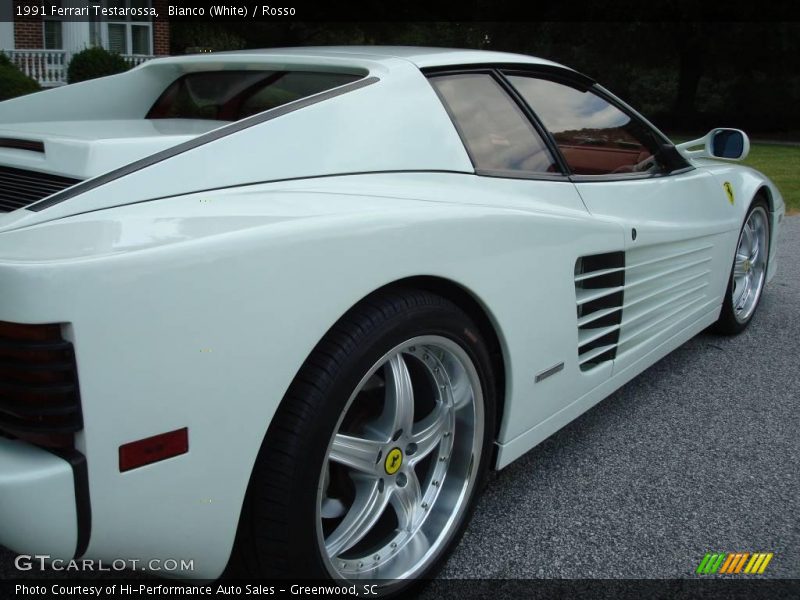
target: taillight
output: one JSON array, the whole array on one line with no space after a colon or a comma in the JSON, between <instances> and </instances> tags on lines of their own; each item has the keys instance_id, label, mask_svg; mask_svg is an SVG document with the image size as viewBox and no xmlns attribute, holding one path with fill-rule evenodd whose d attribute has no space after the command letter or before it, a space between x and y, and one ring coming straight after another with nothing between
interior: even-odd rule
<instances>
[{"instance_id":1,"label":"taillight","mask_svg":"<svg viewBox=\"0 0 800 600\"><path fill-rule=\"evenodd\" d=\"M74 433L83 428L75 358L72 344L63 338L60 324L28 325L0 322L0 433L41 445L62 448L74 446Z\"/></svg>"}]
</instances>

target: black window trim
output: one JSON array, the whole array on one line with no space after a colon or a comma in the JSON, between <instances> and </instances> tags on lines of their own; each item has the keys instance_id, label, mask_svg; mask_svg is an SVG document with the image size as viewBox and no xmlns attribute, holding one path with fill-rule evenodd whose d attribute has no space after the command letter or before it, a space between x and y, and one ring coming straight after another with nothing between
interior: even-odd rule
<instances>
[{"instance_id":1,"label":"black window trim","mask_svg":"<svg viewBox=\"0 0 800 600\"><path fill-rule=\"evenodd\" d=\"M554 173L525 171L519 170L487 169L475 169L475 175L489 177L508 179L519 179L564 182L570 182L570 177L562 173Z\"/></svg>"},{"instance_id":2,"label":"black window trim","mask_svg":"<svg viewBox=\"0 0 800 600\"><path fill-rule=\"evenodd\" d=\"M499 72L508 71L517 71L544 77L557 78L563 81L569 81L572 85L588 89L596 83L593 79L581 73L564 67L542 64L504 62L506 63L489 63L454 65L422 68L422 72L427 76L450 74L463 74L479 72L495 71Z\"/></svg>"},{"instance_id":3,"label":"black window trim","mask_svg":"<svg viewBox=\"0 0 800 600\"><path fill-rule=\"evenodd\" d=\"M463 66L427 68L422 70L429 80L439 76L468 75L488 75L498 84L502 91L520 111L525 119L530 123L536 133L541 139L545 147L550 153L560 171L551 173L519 170L486 169L478 167L465 141L466 137L459 123L452 112L449 105L440 93L436 86L430 85L442 104L459 136L476 175L480 176L501 178L569 182L569 172L566 163L555 145L554 141L527 104L521 99L516 91L505 78L495 65L467 65Z\"/></svg>"}]
</instances>

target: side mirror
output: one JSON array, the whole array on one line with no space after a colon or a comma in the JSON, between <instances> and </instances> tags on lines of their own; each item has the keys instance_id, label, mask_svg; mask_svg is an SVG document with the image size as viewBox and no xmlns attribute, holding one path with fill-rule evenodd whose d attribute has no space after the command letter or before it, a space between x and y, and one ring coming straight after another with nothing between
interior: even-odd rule
<instances>
[{"instance_id":1,"label":"side mirror","mask_svg":"<svg viewBox=\"0 0 800 600\"><path fill-rule=\"evenodd\" d=\"M677 145L677 150L687 158L712 158L728 160L742 160L747 157L750 147L749 138L743 131L736 129L717 128L712 130L704 137Z\"/></svg>"}]
</instances>

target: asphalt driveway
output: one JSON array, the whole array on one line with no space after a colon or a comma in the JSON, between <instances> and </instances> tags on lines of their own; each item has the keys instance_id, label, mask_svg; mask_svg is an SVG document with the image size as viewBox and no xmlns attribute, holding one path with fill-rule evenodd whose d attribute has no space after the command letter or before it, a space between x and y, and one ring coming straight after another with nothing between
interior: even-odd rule
<instances>
[{"instance_id":1,"label":"asphalt driveway","mask_svg":"<svg viewBox=\"0 0 800 600\"><path fill-rule=\"evenodd\" d=\"M738 337L722 337L704 333L694 338L504 470L487 489L472 524L442 574L447 577L522 578L690 578L706 552L774 552L774 556L763 576L800 578L800 290L800 216L785 218L780 234L779 271L767 289L750 327Z\"/></svg>"},{"instance_id":2,"label":"asphalt driveway","mask_svg":"<svg viewBox=\"0 0 800 600\"><path fill-rule=\"evenodd\" d=\"M706 552L774 552L774 557L763 577L800 578L800 410L800 216L785 218L781 233L778 274L768 288L748 331L730 339L702 333L645 372L623 388L497 475L480 501L474 521L442 573L448 578L690 578ZM0 548L0 579L21 576L13 567L14 553Z\"/></svg>"}]
</instances>

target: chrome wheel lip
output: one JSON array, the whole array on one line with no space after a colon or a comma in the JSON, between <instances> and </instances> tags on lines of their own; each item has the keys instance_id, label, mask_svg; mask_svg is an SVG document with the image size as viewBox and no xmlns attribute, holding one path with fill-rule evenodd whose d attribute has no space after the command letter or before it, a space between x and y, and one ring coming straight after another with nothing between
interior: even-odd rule
<instances>
[{"instance_id":1,"label":"chrome wheel lip","mask_svg":"<svg viewBox=\"0 0 800 600\"><path fill-rule=\"evenodd\" d=\"M315 520L319 550L328 573L335 579L374 579L389 588L394 581L416 577L433 564L457 530L457 526L466 510L476 480L482 452L484 429L482 386L476 367L464 348L451 339L436 334L408 339L383 355L361 379L346 403L327 448L318 483ZM432 355L441 377L442 398L447 394L452 400L453 417L447 441L433 446L434 450L444 448L448 457L445 463L442 456L431 467L419 497L426 506L425 515L407 531L388 538L382 549L361 557L342 559L330 555L322 526L322 509L326 494L328 466L343 422L354 401L370 379L396 356L404 354ZM385 477L381 492L393 495L399 490L398 477ZM404 453L403 473L408 474L420 460ZM386 443L387 449L402 446L408 439L406 435ZM394 504L387 501L383 510L394 510ZM386 456L385 452L375 466L382 467ZM456 381L451 381L455 371L460 370Z\"/></svg>"},{"instance_id":2,"label":"chrome wheel lip","mask_svg":"<svg viewBox=\"0 0 800 600\"><path fill-rule=\"evenodd\" d=\"M766 279L769 248L769 228L767 212L762 206L758 206L750 212L740 234L734 259L731 290L731 303L735 320L742 325L750 319L758 304Z\"/></svg>"}]
</instances>

